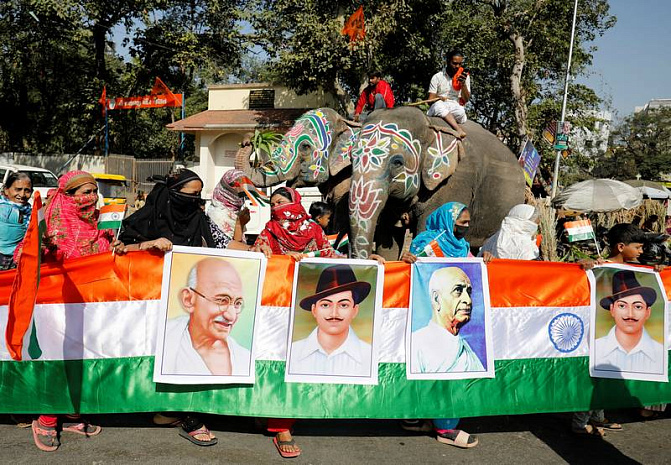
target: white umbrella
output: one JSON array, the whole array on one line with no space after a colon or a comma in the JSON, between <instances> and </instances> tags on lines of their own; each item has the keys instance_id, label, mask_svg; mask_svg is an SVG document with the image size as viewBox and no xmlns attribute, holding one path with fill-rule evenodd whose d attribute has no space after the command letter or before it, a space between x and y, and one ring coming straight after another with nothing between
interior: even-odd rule
<instances>
[{"instance_id":1,"label":"white umbrella","mask_svg":"<svg viewBox=\"0 0 671 465\"><path fill-rule=\"evenodd\" d=\"M661 189L657 189L653 187L647 186L642 186L638 188L644 196L651 199L657 199L661 200L663 199L667 199L671 197L671 191L664 187Z\"/></svg>"},{"instance_id":2,"label":"white umbrella","mask_svg":"<svg viewBox=\"0 0 671 465\"><path fill-rule=\"evenodd\" d=\"M642 192L637 188L631 186L620 181L609 179L592 179L575 184L570 186L563 191L553 200L553 204L567 209L588 212L608 212L623 209L629 209L634 208L641 204L643 199Z\"/></svg>"}]
</instances>

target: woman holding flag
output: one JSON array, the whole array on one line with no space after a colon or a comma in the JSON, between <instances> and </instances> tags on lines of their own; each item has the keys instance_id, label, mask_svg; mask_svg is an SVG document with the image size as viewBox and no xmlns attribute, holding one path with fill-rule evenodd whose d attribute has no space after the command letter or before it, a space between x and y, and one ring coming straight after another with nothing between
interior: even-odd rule
<instances>
[{"instance_id":1,"label":"woman holding flag","mask_svg":"<svg viewBox=\"0 0 671 465\"><path fill-rule=\"evenodd\" d=\"M426 230L414 238L411 244L410 252L404 252L400 259L408 263L414 263L418 257L448 257L459 258L473 256L470 252L470 244L466 241L465 236L470 226L471 217L467 206L458 202L449 202L436 209L426 220ZM458 417L451 419L433 419L433 425L423 420L402 420L402 426L405 430L427 432L433 429L439 442L451 444L458 447L467 448L476 446L478 442L477 437L456 428L459 421Z\"/></svg>"},{"instance_id":2,"label":"woman holding flag","mask_svg":"<svg viewBox=\"0 0 671 465\"><path fill-rule=\"evenodd\" d=\"M13 258L15 250L26 234L31 213L31 205L28 203L33 191L31 179L26 173L14 172L8 175L0 197L0 271L16 268L16 263Z\"/></svg>"}]
</instances>

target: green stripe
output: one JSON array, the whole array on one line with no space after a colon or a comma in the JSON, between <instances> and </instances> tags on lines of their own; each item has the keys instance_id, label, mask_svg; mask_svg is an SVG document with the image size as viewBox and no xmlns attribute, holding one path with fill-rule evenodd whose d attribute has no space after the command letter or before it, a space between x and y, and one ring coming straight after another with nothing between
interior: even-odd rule
<instances>
[{"instance_id":1,"label":"green stripe","mask_svg":"<svg viewBox=\"0 0 671 465\"><path fill-rule=\"evenodd\" d=\"M99 230L110 229L117 229L121 227L122 223L122 221L105 221L103 222L99 222L97 227Z\"/></svg>"},{"instance_id":2,"label":"green stripe","mask_svg":"<svg viewBox=\"0 0 671 465\"><path fill-rule=\"evenodd\" d=\"M445 381L410 381L405 379L405 364L379 364L379 386L329 385L284 383L284 361L257 361L257 383L253 386L184 386L157 384L152 382L153 356L132 358L62 361L0 362L0 413L118 413L164 411L193 411L246 416L309 418L411 418L460 417L578 411L599 408L622 408L671 402L671 383L596 379L588 377L588 357L496 361L496 379Z\"/></svg>"}]
</instances>

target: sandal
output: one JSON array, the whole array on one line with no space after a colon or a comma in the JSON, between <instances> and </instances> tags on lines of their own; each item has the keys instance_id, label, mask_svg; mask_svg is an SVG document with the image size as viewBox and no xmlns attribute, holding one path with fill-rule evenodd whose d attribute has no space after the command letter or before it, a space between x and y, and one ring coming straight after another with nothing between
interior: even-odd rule
<instances>
[{"instance_id":1,"label":"sandal","mask_svg":"<svg viewBox=\"0 0 671 465\"><path fill-rule=\"evenodd\" d=\"M605 418L603 422L598 422L594 421L590 422L594 427L599 428L610 431L622 431L623 429L622 425L618 423L612 422Z\"/></svg>"},{"instance_id":2,"label":"sandal","mask_svg":"<svg viewBox=\"0 0 671 465\"><path fill-rule=\"evenodd\" d=\"M101 426L93 425L85 421L81 421L77 423L75 422L64 422L62 425L62 431L70 432L82 435L89 437L98 435L102 430Z\"/></svg>"},{"instance_id":3,"label":"sandal","mask_svg":"<svg viewBox=\"0 0 671 465\"><path fill-rule=\"evenodd\" d=\"M296 451L290 452L282 450L281 446L288 446L295 447L296 444L294 439L287 441L279 440L277 436L273 437L273 442L277 449L280 455L284 458L293 458L297 457L301 455L301 451Z\"/></svg>"},{"instance_id":4,"label":"sandal","mask_svg":"<svg viewBox=\"0 0 671 465\"><path fill-rule=\"evenodd\" d=\"M174 427L178 426L183 422L179 417L175 417L164 415L161 413L157 413L153 416L152 421L156 426Z\"/></svg>"},{"instance_id":5,"label":"sandal","mask_svg":"<svg viewBox=\"0 0 671 465\"><path fill-rule=\"evenodd\" d=\"M424 432L424 433L433 431L433 425L431 421L423 420L409 420L405 419L401 420L400 424L403 429L407 431L414 432Z\"/></svg>"},{"instance_id":6,"label":"sandal","mask_svg":"<svg viewBox=\"0 0 671 465\"><path fill-rule=\"evenodd\" d=\"M578 435L591 436L596 436L602 438L605 436L604 429L600 427L596 427L590 424L588 424L583 427L572 426L571 430L574 434Z\"/></svg>"},{"instance_id":7,"label":"sandal","mask_svg":"<svg viewBox=\"0 0 671 465\"><path fill-rule=\"evenodd\" d=\"M60 445L56 428L52 427L47 427L40 425L38 420L34 420L31 425L32 432L35 445L41 450L47 452L52 452L57 450Z\"/></svg>"},{"instance_id":8,"label":"sandal","mask_svg":"<svg viewBox=\"0 0 671 465\"><path fill-rule=\"evenodd\" d=\"M218 444L218 439L212 435L208 428L198 419L194 417L187 416L181 424L179 428L179 435L193 443L200 446L210 446ZM202 440L195 437L198 435L206 435L210 438L207 440Z\"/></svg>"},{"instance_id":9,"label":"sandal","mask_svg":"<svg viewBox=\"0 0 671 465\"><path fill-rule=\"evenodd\" d=\"M479 441L477 437L461 430L447 430L444 432L440 432L436 431L437 436L436 438L439 442L455 446L461 448L471 448L477 446Z\"/></svg>"}]
</instances>

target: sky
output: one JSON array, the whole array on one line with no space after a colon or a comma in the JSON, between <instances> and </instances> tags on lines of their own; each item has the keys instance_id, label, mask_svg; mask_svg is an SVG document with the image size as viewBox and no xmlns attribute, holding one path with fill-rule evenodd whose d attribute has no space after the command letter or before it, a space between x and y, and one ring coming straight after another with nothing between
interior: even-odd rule
<instances>
[{"instance_id":1,"label":"sky","mask_svg":"<svg viewBox=\"0 0 671 465\"><path fill-rule=\"evenodd\" d=\"M602 36L590 44L599 48L593 54L593 66L588 70L589 76L580 78L576 81L591 86L602 98L610 99L612 107L620 118L631 114L636 106L642 106L652 98L671 98L671 0L610 0L610 13L617 17L617 23Z\"/></svg>"}]
</instances>

